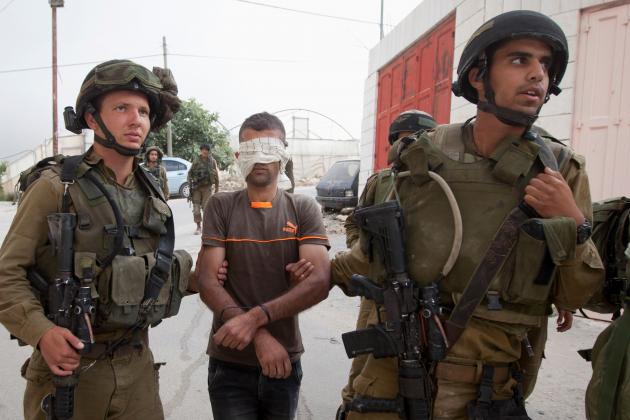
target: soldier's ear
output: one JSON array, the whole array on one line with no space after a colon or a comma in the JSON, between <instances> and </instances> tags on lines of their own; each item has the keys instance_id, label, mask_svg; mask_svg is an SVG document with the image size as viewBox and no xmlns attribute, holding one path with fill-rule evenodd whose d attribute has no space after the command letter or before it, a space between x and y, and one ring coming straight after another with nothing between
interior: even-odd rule
<instances>
[{"instance_id":1,"label":"soldier's ear","mask_svg":"<svg viewBox=\"0 0 630 420\"><path fill-rule=\"evenodd\" d=\"M84 114L84 118L89 128L95 132L98 127L98 125L92 114L88 112L85 112Z\"/></svg>"}]
</instances>

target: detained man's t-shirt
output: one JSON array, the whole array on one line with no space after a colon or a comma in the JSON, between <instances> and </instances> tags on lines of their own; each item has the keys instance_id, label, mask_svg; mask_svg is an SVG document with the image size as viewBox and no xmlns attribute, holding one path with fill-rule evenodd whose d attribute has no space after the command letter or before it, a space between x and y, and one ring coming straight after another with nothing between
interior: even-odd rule
<instances>
[{"instance_id":1,"label":"detained man's t-shirt","mask_svg":"<svg viewBox=\"0 0 630 420\"><path fill-rule=\"evenodd\" d=\"M287 292L290 286L290 278L285 268L287 264L299 261L299 246L305 244L317 244L329 247L320 209L316 202L310 197L290 194L280 189L270 205L251 204L246 190L218 193L210 198L204 211L202 243L206 245L225 248L228 262L228 279L224 286L232 298L245 310L271 300ZM304 351L298 324L298 316L275 321L265 327L286 349L292 362L296 361ZM252 343L241 351L218 346L210 338L207 353L212 357L224 361L254 366L259 364ZM220 313L214 313L213 334L221 326Z\"/></svg>"}]
</instances>

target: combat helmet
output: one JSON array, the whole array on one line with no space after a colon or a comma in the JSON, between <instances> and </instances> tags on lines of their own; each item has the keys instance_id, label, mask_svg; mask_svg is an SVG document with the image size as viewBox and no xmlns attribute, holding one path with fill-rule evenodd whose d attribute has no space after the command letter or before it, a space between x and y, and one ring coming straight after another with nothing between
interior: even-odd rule
<instances>
[{"instance_id":1,"label":"combat helmet","mask_svg":"<svg viewBox=\"0 0 630 420\"><path fill-rule=\"evenodd\" d=\"M413 132L435 128L437 124L433 117L427 113L416 109L412 109L401 112L391 124L389 128L389 134L388 139L391 146L397 139L399 133L408 131Z\"/></svg>"},{"instance_id":2,"label":"combat helmet","mask_svg":"<svg viewBox=\"0 0 630 420\"><path fill-rule=\"evenodd\" d=\"M530 38L536 38L547 44L552 51L552 61L549 71L549 87L544 99L547 103L550 94L558 95L561 91L559 85L565 72L568 61L568 46L566 37L560 26L547 16L537 12L525 10L517 10L501 14L487 21L475 31L464 48L457 70L457 79L452 86L453 93L457 96L462 96L472 103L477 104L479 109L493 114L505 124L530 127L537 118L540 109L533 115L498 106L495 101L494 94L489 81L489 62L492 58L492 53L502 42L515 39ZM478 77L483 81L486 102L479 101L477 92L468 79L468 72L475 67L479 67Z\"/></svg>"},{"instance_id":3,"label":"combat helmet","mask_svg":"<svg viewBox=\"0 0 630 420\"><path fill-rule=\"evenodd\" d=\"M64 114L65 124L67 129L78 134L84 128L89 128L84 118L85 111L91 114L105 135L105 139L95 136L95 140L100 144L106 147L111 148L124 155L136 155L138 150L125 147L118 144L103 122L96 108L96 100L102 95L109 92L120 90L140 91L147 96L150 108L151 131L157 131L165 125L179 109L180 101L177 95L177 86L170 70L156 67L151 71L144 67L129 60L111 60L95 66L87 75L83 82L76 101L76 112L70 107L66 107Z\"/></svg>"},{"instance_id":4,"label":"combat helmet","mask_svg":"<svg viewBox=\"0 0 630 420\"><path fill-rule=\"evenodd\" d=\"M149 162L149 155L152 151L156 151L158 155L158 162L161 161L164 155L164 154L160 148L160 147L154 145L147 148L145 154L145 162Z\"/></svg>"}]
</instances>

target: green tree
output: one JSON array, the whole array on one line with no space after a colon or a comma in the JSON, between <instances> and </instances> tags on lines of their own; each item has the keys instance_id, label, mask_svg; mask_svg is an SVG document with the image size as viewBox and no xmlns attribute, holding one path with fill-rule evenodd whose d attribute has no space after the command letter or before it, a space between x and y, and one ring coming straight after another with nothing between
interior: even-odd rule
<instances>
[{"instance_id":1,"label":"green tree","mask_svg":"<svg viewBox=\"0 0 630 420\"><path fill-rule=\"evenodd\" d=\"M217 162L220 169L225 170L234 162L234 153L229 144L229 135L227 131L218 125L218 114L209 112L198 102L193 97L189 100L182 101L179 112L172 118L172 144L174 156L180 157L191 161L198 155L200 145L207 142L211 145L211 152ZM147 141L147 145L158 145L165 153L167 149L166 136L166 128L156 133L151 133Z\"/></svg>"}]
</instances>

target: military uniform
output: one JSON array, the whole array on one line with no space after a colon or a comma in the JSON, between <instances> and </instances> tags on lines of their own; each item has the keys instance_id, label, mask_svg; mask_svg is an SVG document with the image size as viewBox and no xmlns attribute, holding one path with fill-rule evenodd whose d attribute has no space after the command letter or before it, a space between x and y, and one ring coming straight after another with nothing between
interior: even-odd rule
<instances>
[{"instance_id":1,"label":"military uniform","mask_svg":"<svg viewBox=\"0 0 630 420\"><path fill-rule=\"evenodd\" d=\"M528 181L540 171L536 145L523 138L506 139L489 159L481 158L474 151L471 125L454 124L440 127L421 136L401 153L400 159L403 166L411 171L412 176L401 179L397 187L405 219L406 253L409 276L422 286L436 278L449 252L453 234L450 209L440 188L426 177L426 170L430 167L443 177L452 188L462 213L464 234L462 249L452 271L440 284L442 304L452 308L461 296L469 278L503 219L517 204ZM488 299L478 307L461 337L449 351L445 360L437 365L435 381L437 385L433 413L435 419L466 419L466 405L477 398L483 365L495 365L492 388L493 400L510 400L517 381L508 368L521 358L521 342L530 330L539 326L551 303L562 309L575 310L584 303L599 283L603 268L593 244L575 245L575 222L564 218L542 219L547 226L545 232L558 238L554 244L548 244L555 266L555 279L540 286L531 284L537 273L531 271L541 265L543 244L521 231L518 242L489 288L501 298L502 310L494 311L487 309ZM393 399L398 395L397 362L395 358L377 359L369 354L364 366L353 382L353 387L359 397ZM367 265L365 251L360 241L348 252L337 256L332 264L333 280L337 285L348 281L352 273L368 273L373 280L384 281L384 271L375 263ZM587 218L592 216L590 197L583 159L558 144L547 144L558 154L562 149L570 158L562 173L572 190L578 206ZM382 189L387 176L375 176L365 189L365 205L369 205L378 190ZM398 414L374 413L361 414L351 411L347 419L397 419ZM377 323L375 308L368 318L368 323Z\"/></svg>"},{"instance_id":2,"label":"military uniform","mask_svg":"<svg viewBox=\"0 0 630 420\"><path fill-rule=\"evenodd\" d=\"M624 314L617 319L598 336L592 351L592 362L593 374L587 388L585 401L586 405L586 416L588 420L608 419L613 420L626 420L630 419L630 373L630 314L628 310L630 303L629 291L626 291ZM625 250L626 264L625 274L630 273L630 245ZM621 221L623 227L625 222Z\"/></svg>"},{"instance_id":3,"label":"military uniform","mask_svg":"<svg viewBox=\"0 0 630 420\"><path fill-rule=\"evenodd\" d=\"M100 181L120 210L124 221L123 249L103 271L98 264L111 252L116 224L107 200L81 174L69 189L71 200L70 212L77 214L77 227L74 234L74 249L75 275L80 278L84 269L89 267L96 274L92 294L97 303L93 327L95 344L89 353L82 355L79 379L75 392L75 419L104 417L161 419L163 415L158 386L158 368L149 349L147 325L134 329L131 335L128 330L137 322L139 304L143 297L148 270L155 264L154 253L165 227L164 222L171 214L163 198L145 184L148 179L136 162L134 171L121 186L117 184L115 175L90 148L79 167L78 174L90 172ZM33 267L51 283L57 271L57 262L48 239L47 215L61 211L65 186L60 181L58 168L44 170L25 192L11 227L0 251L0 321L14 335L36 349L21 370L27 381L24 403L24 416L28 419L44 419L44 413L39 409L42 398L53 390L52 375L37 346L41 337L55 325L47 318L39 301L34 295L26 277L26 268ZM158 299L148 316L151 323L177 312L179 300L187 287L187 275L170 278L162 288ZM189 272L192 261L187 254L179 254L181 261ZM107 354L111 343L121 338L124 342ZM175 285L177 299L171 292Z\"/></svg>"},{"instance_id":4,"label":"military uniform","mask_svg":"<svg viewBox=\"0 0 630 420\"><path fill-rule=\"evenodd\" d=\"M160 161L163 155L162 151L156 146L148 147L145 154L145 162L144 166L158 181L163 193L165 198L168 200L170 192L168 186L168 180L166 171L163 165L161 165ZM149 154L155 150L158 154L158 161L154 163L149 160Z\"/></svg>"},{"instance_id":5,"label":"military uniform","mask_svg":"<svg viewBox=\"0 0 630 420\"><path fill-rule=\"evenodd\" d=\"M194 222L198 224L202 222L202 211L205 207L208 200L212 194L212 188L214 185L214 190L218 192L219 184L218 171L215 160L209 153L208 159L201 156L196 158L188 173L188 180L190 187L191 198L193 203L193 210Z\"/></svg>"}]
</instances>

